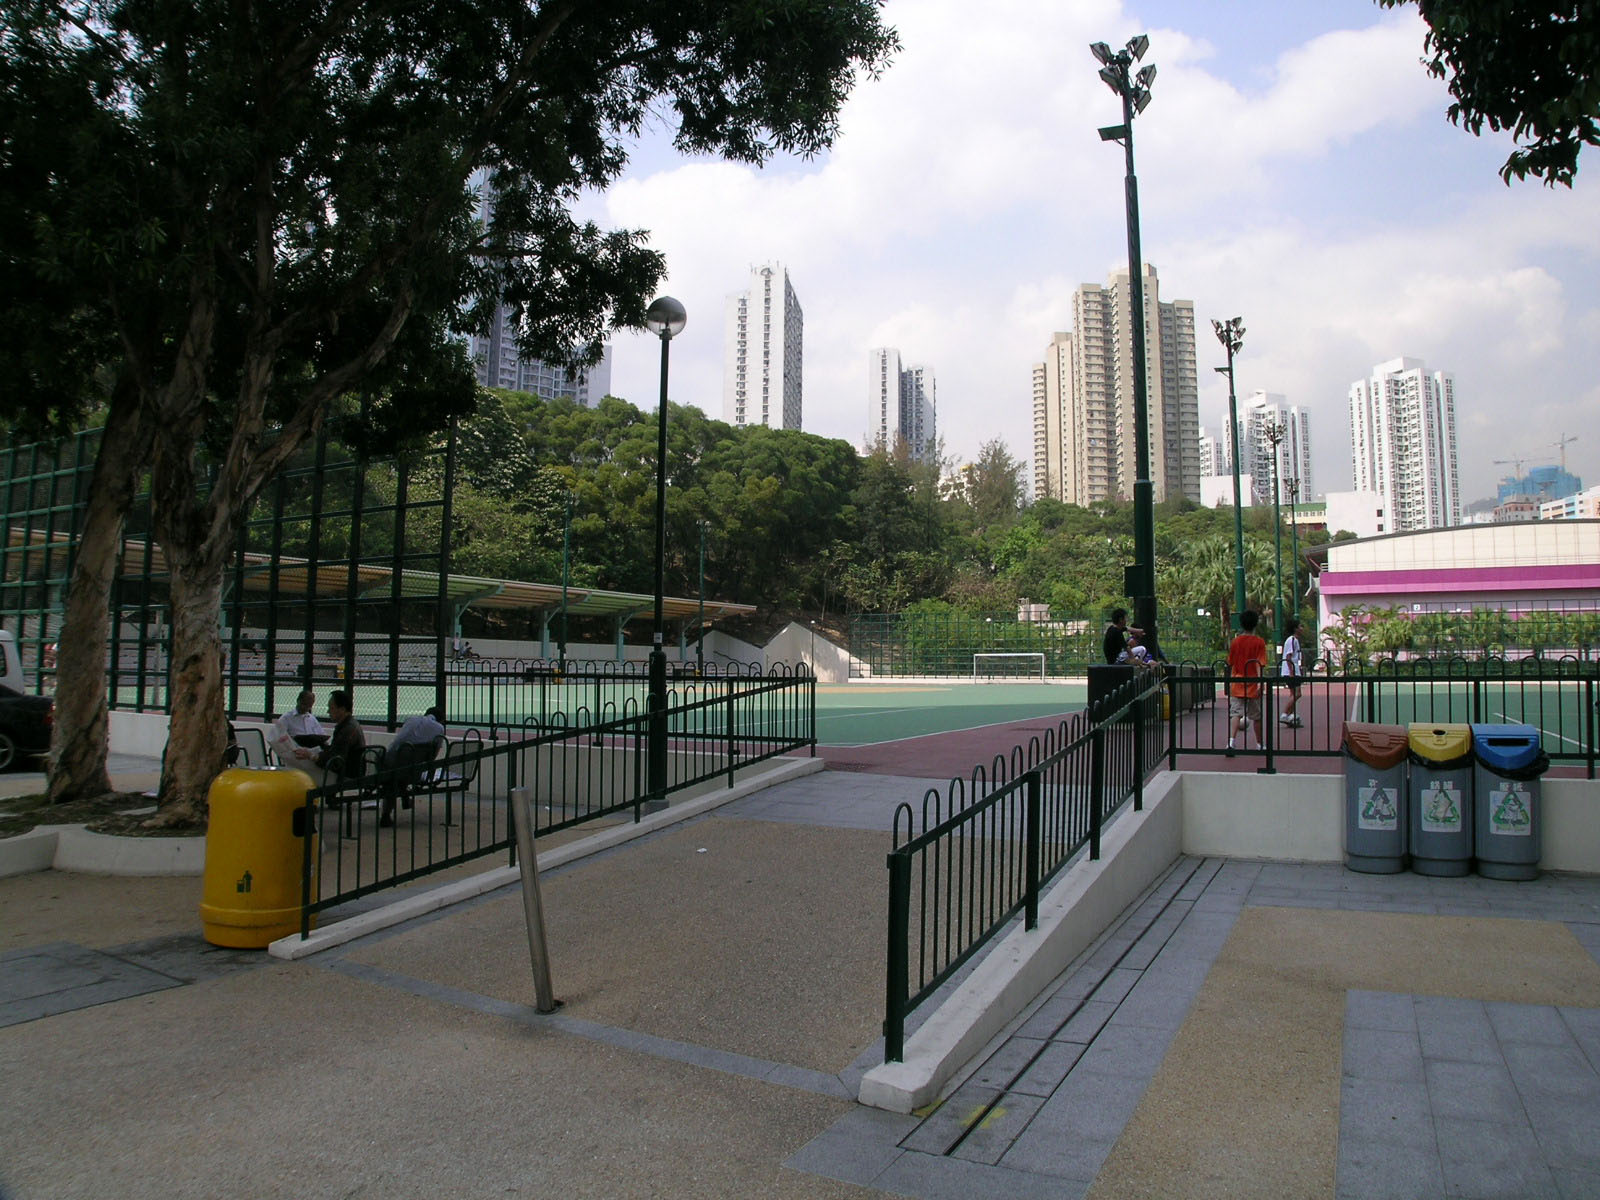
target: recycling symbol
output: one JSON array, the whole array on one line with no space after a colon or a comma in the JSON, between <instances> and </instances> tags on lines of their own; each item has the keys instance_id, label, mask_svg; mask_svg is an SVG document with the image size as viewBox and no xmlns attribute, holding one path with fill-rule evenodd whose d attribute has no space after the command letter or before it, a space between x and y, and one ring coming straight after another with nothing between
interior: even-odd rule
<instances>
[{"instance_id":1,"label":"recycling symbol","mask_svg":"<svg viewBox=\"0 0 1600 1200\"><path fill-rule=\"evenodd\" d=\"M1493 790L1490 795L1491 811L1491 823L1494 833L1506 836L1530 836L1532 823L1530 810L1526 796L1518 783L1512 781L1501 788Z\"/></svg>"},{"instance_id":2,"label":"recycling symbol","mask_svg":"<svg viewBox=\"0 0 1600 1200\"><path fill-rule=\"evenodd\" d=\"M1395 794L1392 789L1379 786L1376 780L1369 780L1367 787L1358 789L1358 827L1362 829L1381 830L1395 830L1398 826L1398 813Z\"/></svg>"},{"instance_id":3,"label":"recycling symbol","mask_svg":"<svg viewBox=\"0 0 1600 1200\"><path fill-rule=\"evenodd\" d=\"M1434 832L1459 832L1461 825L1461 813L1455 799L1455 789L1445 781L1436 781L1425 796L1422 812L1424 826Z\"/></svg>"}]
</instances>

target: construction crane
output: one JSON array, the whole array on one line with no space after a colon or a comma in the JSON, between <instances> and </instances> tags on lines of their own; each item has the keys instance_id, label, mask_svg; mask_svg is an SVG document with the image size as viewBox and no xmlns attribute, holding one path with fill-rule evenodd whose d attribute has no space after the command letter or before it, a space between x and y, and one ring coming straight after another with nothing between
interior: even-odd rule
<instances>
[{"instance_id":1,"label":"construction crane","mask_svg":"<svg viewBox=\"0 0 1600 1200\"><path fill-rule=\"evenodd\" d=\"M1561 458L1559 463L1564 474L1566 471L1566 446L1569 444L1578 440L1578 435L1563 435L1557 441L1551 444L1559 448Z\"/></svg>"},{"instance_id":2,"label":"construction crane","mask_svg":"<svg viewBox=\"0 0 1600 1200\"><path fill-rule=\"evenodd\" d=\"M1512 465L1514 469L1514 475L1508 477L1520 482L1524 479L1524 463L1532 456L1515 456L1511 459L1499 460L1492 460L1494 465Z\"/></svg>"}]
</instances>

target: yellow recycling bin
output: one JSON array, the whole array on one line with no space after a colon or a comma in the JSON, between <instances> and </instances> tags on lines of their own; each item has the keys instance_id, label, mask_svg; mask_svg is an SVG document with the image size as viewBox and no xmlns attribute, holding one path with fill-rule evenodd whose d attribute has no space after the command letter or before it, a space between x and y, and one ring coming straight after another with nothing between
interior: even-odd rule
<instances>
[{"instance_id":1,"label":"yellow recycling bin","mask_svg":"<svg viewBox=\"0 0 1600 1200\"><path fill-rule=\"evenodd\" d=\"M210 814L205 853L203 897L199 908L205 940L216 946L256 950L300 930L304 847L301 830L306 792L313 786L310 777L295 769L229 768L215 778L208 795ZM316 875L319 852L314 828L304 833L311 838L312 895L316 896Z\"/></svg>"},{"instance_id":2,"label":"yellow recycling bin","mask_svg":"<svg viewBox=\"0 0 1600 1200\"><path fill-rule=\"evenodd\" d=\"M1471 727L1456 723L1414 723L1408 727L1410 795L1409 845L1414 873L1432 876L1460 876L1469 873L1473 852L1473 763Z\"/></svg>"}]
</instances>

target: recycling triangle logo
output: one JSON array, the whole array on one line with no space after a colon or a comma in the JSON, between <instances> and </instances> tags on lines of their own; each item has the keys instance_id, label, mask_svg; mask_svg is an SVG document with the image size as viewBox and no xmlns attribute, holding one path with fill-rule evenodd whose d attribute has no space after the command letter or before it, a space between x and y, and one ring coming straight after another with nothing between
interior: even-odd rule
<instances>
[{"instance_id":1,"label":"recycling triangle logo","mask_svg":"<svg viewBox=\"0 0 1600 1200\"><path fill-rule=\"evenodd\" d=\"M1513 834L1525 833L1531 826L1531 814L1520 789L1515 786L1509 786L1505 790L1496 793L1496 802L1492 811L1492 820L1497 832Z\"/></svg>"},{"instance_id":2,"label":"recycling triangle logo","mask_svg":"<svg viewBox=\"0 0 1600 1200\"><path fill-rule=\"evenodd\" d=\"M1370 790L1361 812L1363 819L1370 822L1393 822L1397 815L1392 790L1374 786Z\"/></svg>"},{"instance_id":3,"label":"recycling triangle logo","mask_svg":"<svg viewBox=\"0 0 1600 1200\"><path fill-rule=\"evenodd\" d=\"M1442 781L1435 784L1425 804L1424 812L1429 822L1442 825L1452 825L1458 823L1460 819L1459 810L1455 803L1453 791L1446 788Z\"/></svg>"}]
</instances>

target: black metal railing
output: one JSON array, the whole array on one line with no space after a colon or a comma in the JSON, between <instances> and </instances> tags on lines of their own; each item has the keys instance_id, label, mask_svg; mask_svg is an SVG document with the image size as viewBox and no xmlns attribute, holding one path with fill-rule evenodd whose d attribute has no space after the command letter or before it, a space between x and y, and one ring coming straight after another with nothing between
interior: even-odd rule
<instances>
[{"instance_id":1,"label":"black metal railing","mask_svg":"<svg viewBox=\"0 0 1600 1200\"><path fill-rule=\"evenodd\" d=\"M1529 724L1541 730L1542 747L1554 763L1582 764L1593 779L1600 754L1596 704L1600 697L1600 663L1575 656L1513 659L1439 658L1383 661L1330 668L1322 663L1296 683L1275 673L1246 679L1229 675L1225 663L1186 663L1180 665L1184 703L1172 703L1167 755L1175 767L1179 755L1226 756L1233 736L1233 754L1259 756L1263 773L1276 771L1278 759L1339 757L1345 721L1362 721L1405 725L1428 722ZM1229 690L1258 687L1261 706L1260 741L1253 726L1235 734L1229 712ZM1281 721L1297 685L1299 694L1292 707L1295 725Z\"/></svg>"},{"instance_id":2,"label":"black metal railing","mask_svg":"<svg viewBox=\"0 0 1600 1200\"><path fill-rule=\"evenodd\" d=\"M532 790L536 837L629 810L637 821L649 796L645 772L649 720L641 700L606 700L598 713L579 706L557 723L542 717L519 724L469 730L433 761L393 767L373 748L363 773L308 792L299 827L320 832L320 847L314 855L312 838L303 841L302 936L307 936L314 913L501 851L515 859L509 793L522 786ZM804 671L679 681L668 706L668 795L724 776L731 787L739 769L794 750L815 747L815 678Z\"/></svg>"},{"instance_id":3,"label":"black metal railing","mask_svg":"<svg viewBox=\"0 0 1600 1200\"><path fill-rule=\"evenodd\" d=\"M1162 764L1167 728L1161 719L1162 676L1144 671L1087 711L1070 715L1053 730L974 770L970 780L952 780L945 794L931 788L923 798L920 820L908 803L897 809L889 861L890 886L884 1035L886 1062L902 1059L906 1018L1020 912L1028 929L1037 926L1039 891L1086 845L1091 859L1099 858L1102 827L1128 799L1140 810L1145 779Z\"/></svg>"}]
</instances>

